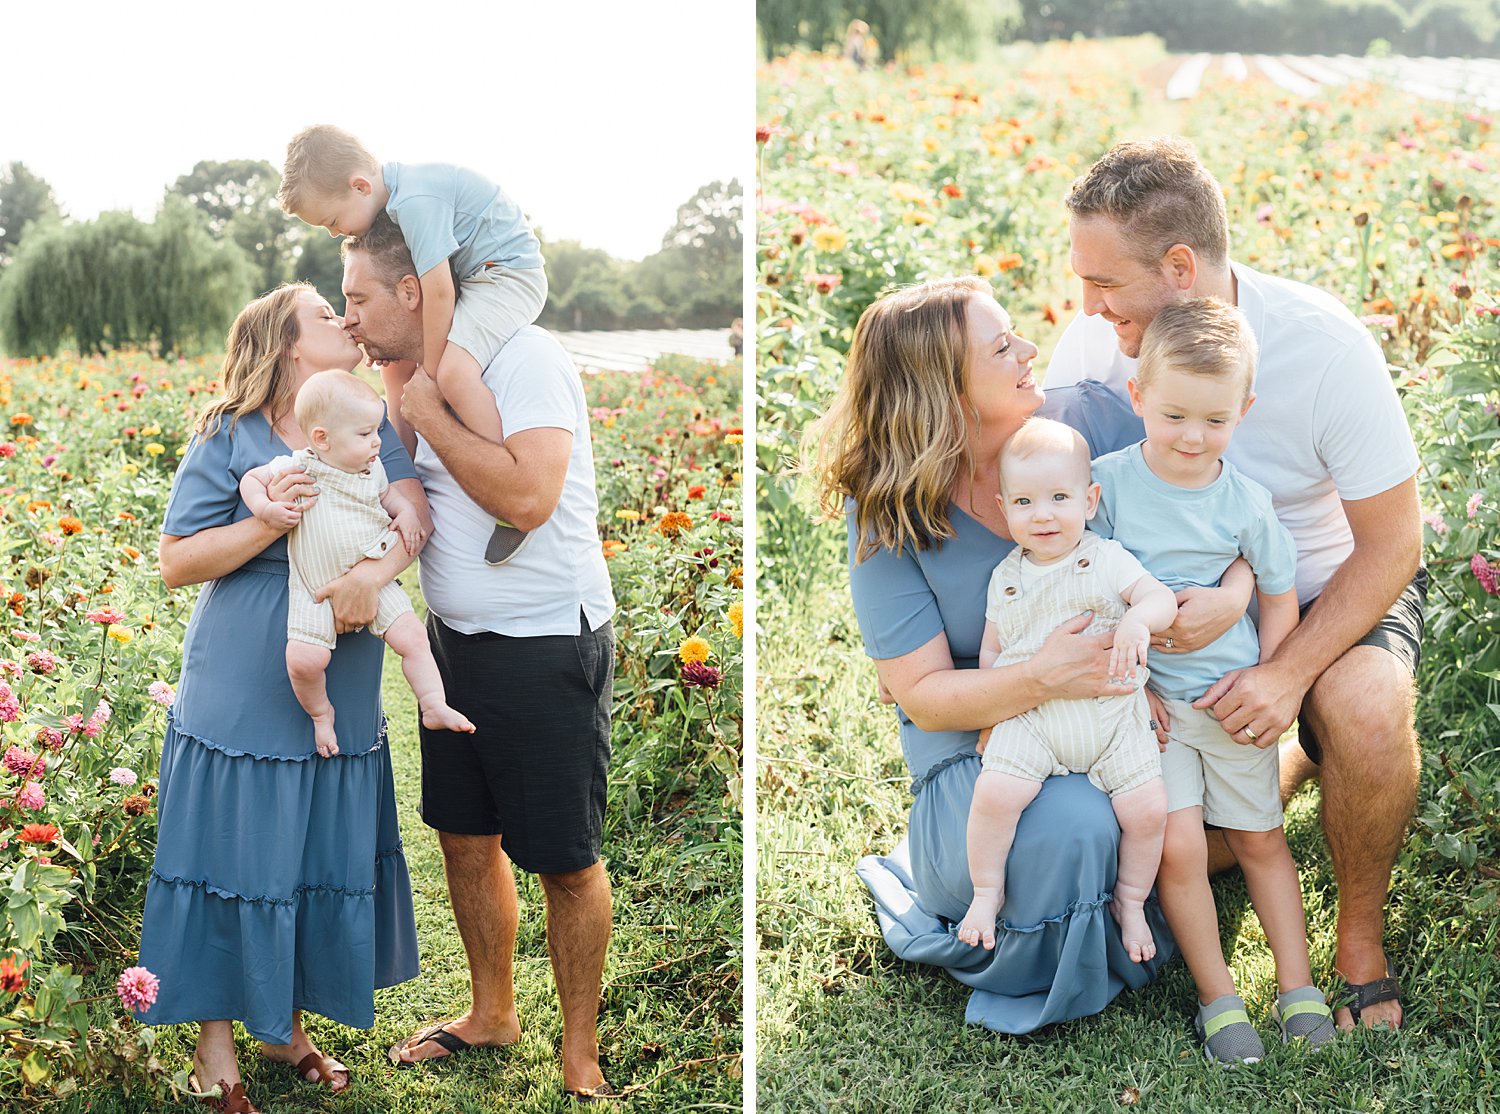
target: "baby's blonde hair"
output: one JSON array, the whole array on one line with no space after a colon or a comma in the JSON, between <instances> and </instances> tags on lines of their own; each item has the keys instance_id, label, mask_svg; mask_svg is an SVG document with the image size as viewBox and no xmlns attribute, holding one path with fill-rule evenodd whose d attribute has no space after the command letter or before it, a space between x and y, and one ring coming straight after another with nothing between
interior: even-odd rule
<instances>
[{"instance_id":1,"label":"baby's blonde hair","mask_svg":"<svg viewBox=\"0 0 1500 1114\"><path fill-rule=\"evenodd\" d=\"M350 177L356 174L372 174L380 168L377 160L353 135L331 125L315 125L302 130L289 142L277 199L286 213L296 215L310 202L341 197L347 189Z\"/></svg>"},{"instance_id":2,"label":"baby's blonde hair","mask_svg":"<svg viewBox=\"0 0 1500 1114\"><path fill-rule=\"evenodd\" d=\"M1172 302L1158 312L1143 334L1136 377L1139 388L1145 390L1162 370L1172 370L1239 383L1243 398L1248 397L1254 382L1258 344L1247 319L1237 307L1215 298L1190 298Z\"/></svg>"},{"instance_id":3,"label":"baby's blonde hair","mask_svg":"<svg viewBox=\"0 0 1500 1114\"><path fill-rule=\"evenodd\" d=\"M1008 440L999 454L1000 480L1002 492L1006 489L1005 478L1007 465L1020 461L1046 456L1062 457L1077 470L1084 487L1089 484L1091 476L1091 462L1087 442L1075 429L1063 423L1045 418L1031 417Z\"/></svg>"},{"instance_id":4,"label":"baby's blonde hair","mask_svg":"<svg viewBox=\"0 0 1500 1114\"><path fill-rule=\"evenodd\" d=\"M334 369L317 373L308 378L297 393L294 409L294 416L303 433L310 438L312 428L319 426L327 428L339 418L350 419L346 409L357 402L366 401L383 405L380 395L368 384L348 371Z\"/></svg>"}]
</instances>

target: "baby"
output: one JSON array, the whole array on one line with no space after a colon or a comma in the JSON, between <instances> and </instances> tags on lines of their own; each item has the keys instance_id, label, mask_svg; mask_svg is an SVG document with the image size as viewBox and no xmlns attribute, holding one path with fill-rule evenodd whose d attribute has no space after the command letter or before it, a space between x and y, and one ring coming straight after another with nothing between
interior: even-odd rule
<instances>
[{"instance_id":1,"label":"baby","mask_svg":"<svg viewBox=\"0 0 1500 1114\"><path fill-rule=\"evenodd\" d=\"M1208 871L1204 821L1220 828L1237 859L1275 961L1279 993L1273 1012L1284 1041L1303 1037L1315 1048L1335 1038L1335 1029L1322 993L1312 985L1300 886L1283 831L1275 733L1234 713L1221 725L1211 708L1194 705L1222 677L1267 659L1298 623L1295 544L1276 516L1269 493L1221 458L1251 403L1258 345L1241 311L1214 299L1185 299L1161 309L1144 333L1136 376L1128 385L1135 412L1144 419L1145 441L1093 462L1103 492L1095 529L1119 542L1174 590L1218 585L1227 567L1243 556L1256 577L1260 629L1246 616L1207 647L1153 656L1151 689L1161 698L1169 741L1161 757L1168 812L1158 891L1161 906L1196 984L1199 1001L1194 1027L1209 1059L1224 1065L1259 1060L1265 1053L1225 962Z\"/></svg>"},{"instance_id":2,"label":"baby","mask_svg":"<svg viewBox=\"0 0 1500 1114\"><path fill-rule=\"evenodd\" d=\"M998 667L1029 659L1060 624L1088 610L1095 615L1085 633L1114 632L1110 675L1133 692L1094 699L1053 699L997 725L979 747L984 756L969 815L967 846L975 897L957 932L963 942L994 948L997 915L1004 903L1004 869L1019 817L1049 775L1087 771L1090 781L1109 794L1122 834L1112 909L1131 960L1144 963L1157 953L1142 907L1157 872L1167 803L1143 688L1150 634L1168 628L1176 616L1175 596L1121 546L1084 529L1099 502L1100 486L1091 482L1089 453L1083 438L1068 425L1034 417L1009 439L1000 456L1000 502L1016 547L992 573L979 666Z\"/></svg>"},{"instance_id":3,"label":"baby","mask_svg":"<svg viewBox=\"0 0 1500 1114\"><path fill-rule=\"evenodd\" d=\"M481 380L482 373L514 333L535 321L546 303L547 285L540 245L517 205L499 188L474 171L445 164L379 164L354 136L326 124L305 129L290 141L278 197L285 211L336 236L364 236L383 210L400 229L419 275L422 297L423 367L429 371L450 407L470 431L496 443L505 439L494 396ZM498 521L484 555L489 564L502 565L520 552L528 533Z\"/></svg>"},{"instance_id":4,"label":"baby","mask_svg":"<svg viewBox=\"0 0 1500 1114\"><path fill-rule=\"evenodd\" d=\"M317 591L367 557L379 559L400 543L414 556L420 546L420 523L415 507L389 486L380 458L384 403L371 387L347 371L330 370L313 375L303 384L296 398L295 417L310 446L246 472L240 483L241 498L256 517L280 530L294 524L288 543L290 561L287 660L288 675L299 702L313 720L317 753L326 758L338 753L333 708L326 691L325 671L336 641L332 605L316 600ZM418 701L424 727L473 733L475 725L449 705L424 629L402 589L392 581L379 591L377 616L370 629L401 656L405 676ZM294 468L302 468L319 487L318 501L302 514L299 526L292 505L271 500L267 487L278 474Z\"/></svg>"}]
</instances>

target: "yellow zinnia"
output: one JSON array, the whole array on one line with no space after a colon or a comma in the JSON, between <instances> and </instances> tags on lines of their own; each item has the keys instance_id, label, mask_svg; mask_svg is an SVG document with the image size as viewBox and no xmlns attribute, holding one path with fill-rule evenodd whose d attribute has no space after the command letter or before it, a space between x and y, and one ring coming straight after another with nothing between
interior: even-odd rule
<instances>
[{"instance_id":1,"label":"yellow zinnia","mask_svg":"<svg viewBox=\"0 0 1500 1114\"><path fill-rule=\"evenodd\" d=\"M108 637L113 639L122 643L127 643L132 640L133 636L129 630L117 625L111 625L108 629Z\"/></svg>"},{"instance_id":2,"label":"yellow zinnia","mask_svg":"<svg viewBox=\"0 0 1500 1114\"><path fill-rule=\"evenodd\" d=\"M728 611L728 619L737 637L743 638L743 601L736 600L730 607Z\"/></svg>"},{"instance_id":3,"label":"yellow zinnia","mask_svg":"<svg viewBox=\"0 0 1500 1114\"><path fill-rule=\"evenodd\" d=\"M678 656L684 664L691 662L704 662L711 653L711 647L708 641L698 636L690 636L679 645Z\"/></svg>"},{"instance_id":4,"label":"yellow zinnia","mask_svg":"<svg viewBox=\"0 0 1500 1114\"><path fill-rule=\"evenodd\" d=\"M847 243L847 236L842 230L835 226L820 227L813 233L812 240L816 249L823 252L834 253L842 251Z\"/></svg>"},{"instance_id":5,"label":"yellow zinnia","mask_svg":"<svg viewBox=\"0 0 1500 1114\"><path fill-rule=\"evenodd\" d=\"M165 446L157 442L153 442L145 445L145 451L152 456L158 456L165 452Z\"/></svg>"}]
</instances>

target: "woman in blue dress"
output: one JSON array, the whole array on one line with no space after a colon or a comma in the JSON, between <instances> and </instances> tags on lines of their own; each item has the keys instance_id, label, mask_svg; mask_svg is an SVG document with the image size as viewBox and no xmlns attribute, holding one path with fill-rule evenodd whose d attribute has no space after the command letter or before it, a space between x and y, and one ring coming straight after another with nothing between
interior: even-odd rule
<instances>
[{"instance_id":1,"label":"woman in blue dress","mask_svg":"<svg viewBox=\"0 0 1500 1114\"><path fill-rule=\"evenodd\" d=\"M328 694L337 711L338 756L318 758L311 721L294 698L285 667L288 557L285 534L260 522L240 501L237 484L246 471L307 444L293 417L293 401L303 381L321 370L354 368L363 357L328 304L308 284L292 284L255 300L241 312L227 337L223 396L206 410L174 482L162 530L159 563L169 586L205 583L185 637L182 673L167 727L160 768L158 845L144 912L140 962L160 977L160 995L143 1019L152 1024L200 1023L193 1073L199 1092L220 1085L219 1111L251 1111L234 1053L233 1020L242 1022L268 1058L293 1064L303 1077L338 1091L349 1084L349 1071L312 1045L299 1019L304 1008L357 1028L373 1026L373 991L417 976L418 966L410 887L396 819L392 772L379 696L384 644L360 628L375 615L375 594L411 560L402 547L379 561L366 560L329 588L340 637L327 672ZM426 502L409 458L387 421L382 427L382 461L390 480L420 507L425 533L432 529ZM271 498L312 507L317 489L301 471L285 473L272 484Z\"/></svg>"},{"instance_id":2,"label":"woman in blue dress","mask_svg":"<svg viewBox=\"0 0 1500 1114\"><path fill-rule=\"evenodd\" d=\"M884 937L899 958L937 965L973 989L966 1019L1002 1032L1020 1033L1099 1011L1126 986L1142 987L1176 951L1154 898L1146 909L1160 951L1143 965L1131 961L1107 908L1114 884L1119 833L1107 796L1080 774L1050 778L1022 816L1008 861L1007 888L993 952L962 943L954 931L973 898L966 849L966 821L981 760L975 749L979 730L1054 698L1089 698L1121 691L1108 686L1109 635L1083 636L1087 615L1059 627L1030 661L999 669L977 670L989 574L1013 547L999 503L998 456L1006 441L1045 401L1031 366L1037 347L1017 335L983 279L940 280L887 295L867 309L856 329L840 394L812 436L818 442L817 477L826 508L848 514L851 593L867 652L875 661L883 698L895 702L903 753L914 783L907 837L891 855L865 857L857 869L874 897ZM1083 383L1046 402L1047 413L1080 429L1096 456L1140 439L1140 421L1096 384ZM1199 602L1212 623L1231 622L1249 597L1233 586Z\"/></svg>"}]
</instances>

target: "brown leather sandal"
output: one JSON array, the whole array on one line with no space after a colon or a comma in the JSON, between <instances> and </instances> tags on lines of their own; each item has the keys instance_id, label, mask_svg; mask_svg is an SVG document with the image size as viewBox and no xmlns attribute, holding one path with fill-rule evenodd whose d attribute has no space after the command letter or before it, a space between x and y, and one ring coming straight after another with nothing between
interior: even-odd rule
<instances>
[{"instance_id":1,"label":"brown leather sandal","mask_svg":"<svg viewBox=\"0 0 1500 1114\"><path fill-rule=\"evenodd\" d=\"M347 1067L334 1059L317 1052L311 1052L296 1064L295 1069L301 1080L325 1086L335 1093L340 1093L352 1084L352 1074ZM343 1073L344 1080L341 1085L337 1079L337 1073Z\"/></svg>"},{"instance_id":2,"label":"brown leather sandal","mask_svg":"<svg viewBox=\"0 0 1500 1114\"><path fill-rule=\"evenodd\" d=\"M222 1078L214 1084L221 1092L220 1097L204 1094L198 1100L221 1114L261 1114L251 1103L241 1080L231 1087ZM196 1075L190 1075L189 1082L193 1091L202 1093L206 1090L199 1082Z\"/></svg>"}]
</instances>

